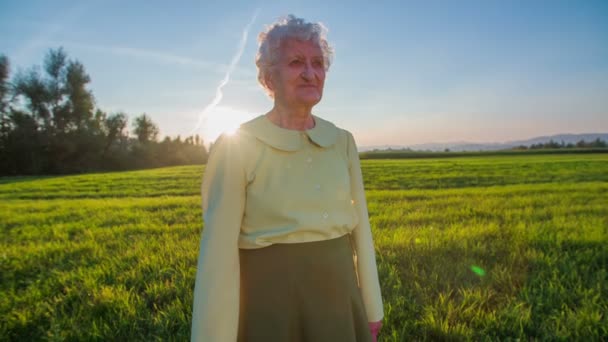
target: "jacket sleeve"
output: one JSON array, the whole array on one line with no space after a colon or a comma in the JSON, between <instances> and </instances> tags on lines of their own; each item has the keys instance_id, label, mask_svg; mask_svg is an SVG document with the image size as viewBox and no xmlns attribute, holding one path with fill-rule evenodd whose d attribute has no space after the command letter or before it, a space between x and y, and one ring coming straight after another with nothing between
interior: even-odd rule
<instances>
[{"instance_id":1,"label":"jacket sleeve","mask_svg":"<svg viewBox=\"0 0 608 342\"><path fill-rule=\"evenodd\" d=\"M238 136L221 136L213 146L204 173L202 184L202 204L204 224L200 245L194 292L191 337L191 341L236 341L238 330L240 283L240 272L238 240L245 205L246 177L240 150L237 143Z\"/></svg>"},{"instance_id":2,"label":"jacket sleeve","mask_svg":"<svg viewBox=\"0 0 608 342\"><path fill-rule=\"evenodd\" d=\"M355 141L351 133L347 131L348 139L348 156L350 171L350 180L351 194L359 220L352 233L354 241L357 263L357 271L359 278L359 283L369 323L382 320L384 316L382 299L377 268L374 246L369 219L360 163L359 157Z\"/></svg>"}]
</instances>

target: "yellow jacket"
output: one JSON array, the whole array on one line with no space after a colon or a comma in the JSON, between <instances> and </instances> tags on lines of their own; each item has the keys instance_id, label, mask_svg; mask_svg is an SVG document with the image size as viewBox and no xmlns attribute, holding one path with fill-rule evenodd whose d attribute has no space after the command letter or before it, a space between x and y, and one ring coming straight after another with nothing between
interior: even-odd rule
<instances>
[{"instance_id":1,"label":"yellow jacket","mask_svg":"<svg viewBox=\"0 0 608 342\"><path fill-rule=\"evenodd\" d=\"M372 236L369 221L358 152L352 134L314 115L315 128L304 131L284 129L274 124L264 114L243 124L235 134L221 136L212 147L202 182L202 201L204 225L200 246L194 294L191 341L236 341L238 329L240 273L238 248L250 249L261 248L276 243L296 243L334 239L351 232L357 256L357 274L368 321L373 322L383 319L383 308Z\"/></svg>"}]
</instances>

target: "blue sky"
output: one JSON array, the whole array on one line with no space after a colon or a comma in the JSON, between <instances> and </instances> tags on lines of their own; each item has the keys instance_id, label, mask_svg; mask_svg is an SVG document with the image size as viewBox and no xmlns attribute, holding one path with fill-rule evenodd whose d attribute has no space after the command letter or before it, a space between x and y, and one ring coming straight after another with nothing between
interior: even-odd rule
<instances>
[{"instance_id":1,"label":"blue sky","mask_svg":"<svg viewBox=\"0 0 608 342\"><path fill-rule=\"evenodd\" d=\"M498 142L559 133L608 133L608 2L604 1L346 1L342 2L320 1L26 1L0 1L0 53L9 56L13 73L41 63L48 49L63 46L69 56L82 62L93 80L90 86L99 108L108 112L125 111L131 118L145 112L160 126L161 135L203 133L209 141L225 126L267 112L273 104L257 84L254 60L258 33L280 16L291 13L311 21L322 21L329 29L328 39L336 51L334 63L329 71L323 100L312 112L353 132L360 146L391 144L409 145L430 142ZM241 57L231 73L220 102L206 113L202 125L197 127L202 110L214 99L216 91L237 52L245 28L255 15Z\"/></svg>"}]
</instances>

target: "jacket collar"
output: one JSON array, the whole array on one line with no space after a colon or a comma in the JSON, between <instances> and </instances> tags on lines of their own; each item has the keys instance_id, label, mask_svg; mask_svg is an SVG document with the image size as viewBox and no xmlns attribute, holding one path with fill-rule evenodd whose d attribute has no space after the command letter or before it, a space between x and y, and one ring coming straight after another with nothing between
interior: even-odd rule
<instances>
[{"instance_id":1,"label":"jacket collar","mask_svg":"<svg viewBox=\"0 0 608 342\"><path fill-rule=\"evenodd\" d=\"M301 149L306 141L304 138L308 139L318 146L325 148L332 146L337 141L337 127L332 123L313 115L315 125L312 129L301 131L282 128L272 123L265 115L261 115L241 125L240 130L244 131L254 136L261 141L275 148L286 151L296 151Z\"/></svg>"}]
</instances>

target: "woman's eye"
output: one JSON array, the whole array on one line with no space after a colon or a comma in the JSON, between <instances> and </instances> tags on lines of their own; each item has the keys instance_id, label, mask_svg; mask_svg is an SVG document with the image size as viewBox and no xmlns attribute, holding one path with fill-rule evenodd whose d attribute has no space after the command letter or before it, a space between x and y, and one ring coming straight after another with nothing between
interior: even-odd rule
<instances>
[{"instance_id":1,"label":"woman's eye","mask_svg":"<svg viewBox=\"0 0 608 342\"><path fill-rule=\"evenodd\" d=\"M313 61L313 66L320 68L323 67L323 62L319 61L315 61L314 63Z\"/></svg>"},{"instance_id":2,"label":"woman's eye","mask_svg":"<svg viewBox=\"0 0 608 342\"><path fill-rule=\"evenodd\" d=\"M293 66L296 66L301 64L301 61L299 60L294 60L289 63L289 64Z\"/></svg>"}]
</instances>

